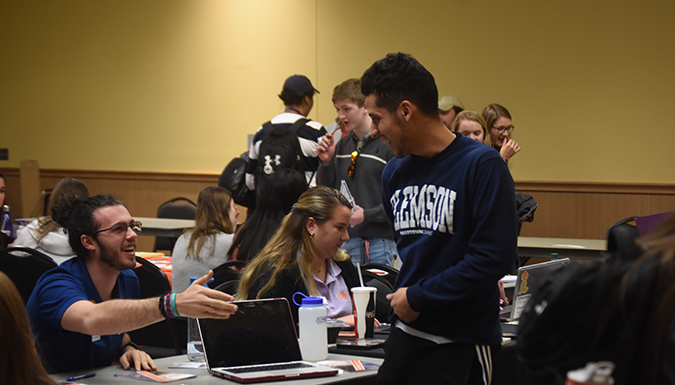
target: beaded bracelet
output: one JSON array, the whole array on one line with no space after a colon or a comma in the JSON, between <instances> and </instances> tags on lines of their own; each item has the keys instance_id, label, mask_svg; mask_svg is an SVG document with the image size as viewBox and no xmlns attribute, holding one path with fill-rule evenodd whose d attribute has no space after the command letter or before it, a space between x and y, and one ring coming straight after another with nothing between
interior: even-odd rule
<instances>
[{"instance_id":1,"label":"beaded bracelet","mask_svg":"<svg viewBox=\"0 0 675 385\"><path fill-rule=\"evenodd\" d=\"M165 305L165 310L170 319L175 317L175 315L172 311L170 300L171 293L168 293L165 297L164 301Z\"/></svg>"},{"instance_id":2,"label":"beaded bracelet","mask_svg":"<svg viewBox=\"0 0 675 385\"><path fill-rule=\"evenodd\" d=\"M169 318L169 316L166 311L165 306L165 296L163 295L159 297L159 299L158 303L160 312L165 319Z\"/></svg>"},{"instance_id":3,"label":"beaded bracelet","mask_svg":"<svg viewBox=\"0 0 675 385\"><path fill-rule=\"evenodd\" d=\"M171 307L172 312L174 316L175 317L179 316L176 305L176 293L171 293L170 301Z\"/></svg>"}]
</instances>

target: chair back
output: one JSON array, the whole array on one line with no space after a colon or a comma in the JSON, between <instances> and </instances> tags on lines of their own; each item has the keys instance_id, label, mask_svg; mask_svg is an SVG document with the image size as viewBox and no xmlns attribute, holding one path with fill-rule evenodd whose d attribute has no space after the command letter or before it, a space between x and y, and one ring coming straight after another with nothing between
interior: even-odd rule
<instances>
[{"instance_id":1,"label":"chair back","mask_svg":"<svg viewBox=\"0 0 675 385\"><path fill-rule=\"evenodd\" d=\"M377 275L385 279L389 282L391 287L395 286L395 282L399 272L396 268L387 265L376 263L368 263L360 266L362 272L368 271Z\"/></svg>"},{"instance_id":2,"label":"chair back","mask_svg":"<svg viewBox=\"0 0 675 385\"><path fill-rule=\"evenodd\" d=\"M0 251L0 270L10 278L16 287L26 305L39 278L47 271L59 265L50 257L34 249L25 247L12 247Z\"/></svg>"},{"instance_id":3,"label":"chair back","mask_svg":"<svg viewBox=\"0 0 675 385\"><path fill-rule=\"evenodd\" d=\"M213 281L208 284L209 287L214 289L220 285L226 282L235 280L239 280L241 274L241 270L246 266L246 262L237 260L232 260L224 263L213 269L214 274L213 277Z\"/></svg>"},{"instance_id":4,"label":"chair back","mask_svg":"<svg viewBox=\"0 0 675 385\"><path fill-rule=\"evenodd\" d=\"M157 211L157 218L186 219L190 219L194 220L196 215L196 203L187 198L181 197L177 197L161 204ZM155 242L154 251L161 250L167 250L172 251L175 244L175 238L161 237L156 237Z\"/></svg>"},{"instance_id":5,"label":"chair back","mask_svg":"<svg viewBox=\"0 0 675 385\"><path fill-rule=\"evenodd\" d=\"M182 349L184 345L180 345L180 342L174 332L174 324L172 319L167 319L160 322L129 332L132 340L139 345L143 345L174 349L171 353L167 352L167 355L182 354ZM143 258L137 256L136 260L138 264L133 270L138 278L140 286L140 299L146 298L155 297L166 294L171 291L170 284L166 275L161 269ZM184 339L187 340L187 334Z\"/></svg>"},{"instance_id":6,"label":"chair back","mask_svg":"<svg viewBox=\"0 0 675 385\"><path fill-rule=\"evenodd\" d=\"M636 260L643 252L642 248L637 245L636 240L640 237L637 226L628 223L634 221L638 217L629 217L617 222L610 226L606 234L607 246L607 250L610 254L614 254L621 259L628 260Z\"/></svg>"},{"instance_id":7,"label":"chair back","mask_svg":"<svg viewBox=\"0 0 675 385\"><path fill-rule=\"evenodd\" d=\"M214 290L220 291L226 293L226 294L235 295L237 291L239 283L239 281L237 280L232 280L223 283L214 288Z\"/></svg>"},{"instance_id":8,"label":"chair back","mask_svg":"<svg viewBox=\"0 0 675 385\"><path fill-rule=\"evenodd\" d=\"M386 278L370 271L363 271L362 274L365 286L374 287L377 289L376 298L376 317L383 322L387 320L388 313L391 308L390 303L391 301L385 297L392 292L394 288Z\"/></svg>"}]
</instances>

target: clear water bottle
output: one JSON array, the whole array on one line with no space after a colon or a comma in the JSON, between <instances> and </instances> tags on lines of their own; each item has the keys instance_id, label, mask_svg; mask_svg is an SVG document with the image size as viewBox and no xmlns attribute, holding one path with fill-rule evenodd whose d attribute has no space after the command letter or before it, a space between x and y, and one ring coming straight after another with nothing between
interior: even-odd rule
<instances>
[{"instance_id":1,"label":"clear water bottle","mask_svg":"<svg viewBox=\"0 0 675 385\"><path fill-rule=\"evenodd\" d=\"M197 319L188 317L187 340L187 353L189 361L196 362L204 362L205 360L202 344L199 332L197 323ZM190 280L191 285L197 278L192 277ZM213 282L213 278L209 281L209 282ZM208 285L206 284L203 286L208 287Z\"/></svg>"},{"instance_id":2,"label":"clear water bottle","mask_svg":"<svg viewBox=\"0 0 675 385\"><path fill-rule=\"evenodd\" d=\"M328 354L327 337L327 311L322 297L310 297L302 298L302 303L299 309L299 324L300 334L299 338L301 351L303 360L312 361L326 360Z\"/></svg>"},{"instance_id":3,"label":"clear water bottle","mask_svg":"<svg viewBox=\"0 0 675 385\"><path fill-rule=\"evenodd\" d=\"M10 212L10 207L7 205L2 205L2 222L0 228L1 231L10 237L15 238L15 234L13 225Z\"/></svg>"}]
</instances>

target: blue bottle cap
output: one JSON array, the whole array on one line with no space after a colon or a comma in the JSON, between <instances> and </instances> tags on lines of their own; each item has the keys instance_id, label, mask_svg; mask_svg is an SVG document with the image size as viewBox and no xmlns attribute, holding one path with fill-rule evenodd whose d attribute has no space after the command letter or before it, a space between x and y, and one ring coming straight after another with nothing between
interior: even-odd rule
<instances>
[{"instance_id":1,"label":"blue bottle cap","mask_svg":"<svg viewBox=\"0 0 675 385\"><path fill-rule=\"evenodd\" d=\"M323 298L311 296L310 297L306 297L302 299L302 305L305 306L316 306L323 305Z\"/></svg>"}]
</instances>

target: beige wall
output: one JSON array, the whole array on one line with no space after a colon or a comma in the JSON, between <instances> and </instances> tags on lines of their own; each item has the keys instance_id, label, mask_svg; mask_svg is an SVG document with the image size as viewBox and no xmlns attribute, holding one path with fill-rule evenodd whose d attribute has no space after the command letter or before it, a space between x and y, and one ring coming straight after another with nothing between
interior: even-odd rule
<instances>
[{"instance_id":1,"label":"beige wall","mask_svg":"<svg viewBox=\"0 0 675 385\"><path fill-rule=\"evenodd\" d=\"M564 1L432 0L409 1L297 0L106 0L22 1L0 0L0 35L3 59L0 63L0 148L9 148L11 161L0 161L0 168L18 167L20 159L37 159L42 169L123 170L133 171L219 173L230 158L245 150L247 135L284 107L276 96L288 74L305 73L321 91L311 117L328 125L335 116L330 100L333 86L347 78L358 77L374 61L393 51L411 52L435 75L440 93L458 95L468 108L479 110L488 103L499 102L511 110L516 128L514 135L524 149L510 163L515 180L645 183L673 183L675 179L673 144L675 133L670 112L675 104L675 28L675 3L671 1Z\"/></svg>"}]
</instances>

